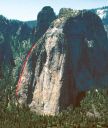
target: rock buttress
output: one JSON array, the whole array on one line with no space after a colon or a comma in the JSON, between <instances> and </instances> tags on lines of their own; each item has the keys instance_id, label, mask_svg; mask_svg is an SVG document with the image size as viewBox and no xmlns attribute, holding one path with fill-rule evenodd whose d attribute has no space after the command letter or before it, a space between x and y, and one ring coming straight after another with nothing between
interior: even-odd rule
<instances>
[{"instance_id":1,"label":"rock buttress","mask_svg":"<svg viewBox=\"0 0 108 128\"><path fill-rule=\"evenodd\" d=\"M25 75L25 83L21 83L21 88L19 92L22 91L29 100L28 93L28 89L25 94L23 87L28 87L28 83L33 83L29 85L32 89L33 98L31 98L30 109L40 114L55 115L63 109L71 105L76 106L78 105L85 94L85 90L86 91L93 88L102 88L108 85L108 69L107 71L108 63L108 49L107 51L108 45L108 41L105 30L99 17L94 14L90 12L82 12L75 16L68 19L64 17L56 19L51 25L42 38L38 42L38 46L34 52L35 54L35 58L34 60L36 65L34 69L35 71L33 78L31 80L32 74L30 59L28 62L29 72L26 73L29 74L29 80ZM31 76L30 74L31 71Z\"/></svg>"}]
</instances>

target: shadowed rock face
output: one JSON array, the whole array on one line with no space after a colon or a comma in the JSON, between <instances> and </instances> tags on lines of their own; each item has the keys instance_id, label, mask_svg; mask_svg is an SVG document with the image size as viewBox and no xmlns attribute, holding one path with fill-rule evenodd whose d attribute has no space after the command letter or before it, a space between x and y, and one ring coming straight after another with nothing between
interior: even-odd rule
<instances>
[{"instance_id":1,"label":"shadowed rock face","mask_svg":"<svg viewBox=\"0 0 108 128\"><path fill-rule=\"evenodd\" d=\"M90 90L88 89L103 87L108 86L108 69L107 71L108 63L108 41L105 30L99 17L94 14L90 12L82 12L77 15L68 19L64 17L56 19L51 25L42 38L38 41L38 45L34 51L35 55L34 60L30 59L29 60L22 77L21 83L19 91L19 96L20 94L19 101L21 103L26 103L28 98L28 91L29 93L28 87L31 87L31 93L33 94L33 98L31 98L31 104L29 105L32 111L36 111L40 114L48 114L52 115L56 114L64 108L68 107L69 105L78 106L80 102L85 95L85 91ZM31 61L35 61L35 65L34 67L35 75L32 71L31 65Z\"/></svg>"},{"instance_id":2,"label":"shadowed rock face","mask_svg":"<svg viewBox=\"0 0 108 128\"><path fill-rule=\"evenodd\" d=\"M36 36L36 40L38 40L46 31L50 25L52 21L56 19L56 16L53 10L50 6L47 6L43 7L43 8L38 14L37 19L37 23L36 32L37 30Z\"/></svg>"},{"instance_id":3,"label":"shadowed rock face","mask_svg":"<svg viewBox=\"0 0 108 128\"><path fill-rule=\"evenodd\" d=\"M70 18L66 23L64 27L64 33L69 44L71 57L72 59L72 63L73 75L75 79L77 88L82 91L92 89L92 88L103 87L107 86L108 82L108 63L107 59L108 55L108 49L107 51L108 45L108 41L107 36L101 21L96 15L89 12L86 12L74 18Z\"/></svg>"}]
</instances>

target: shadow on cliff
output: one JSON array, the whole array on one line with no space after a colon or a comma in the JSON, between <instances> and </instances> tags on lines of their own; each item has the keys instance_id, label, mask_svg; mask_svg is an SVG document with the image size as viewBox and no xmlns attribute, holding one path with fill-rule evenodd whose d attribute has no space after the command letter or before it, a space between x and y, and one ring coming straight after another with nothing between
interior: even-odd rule
<instances>
[{"instance_id":1,"label":"shadow on cliff","mask_svg":"<svg viewBox=\"0 0 108 128\"><path fill-rule=\"evenodd\" d=\"M37 30L40 34L35 38L39 39L37 42L37 47L36 47L32 56L29 60L26 69L25 74L23 73L21 77L24 77L20 83L20 88L18 91L18 95L20 95L19 100L20 103L26 103L30 104L31 110L35 111L41 114L49 114L54 115L54 114L71 105L73 105L73 107L80 106L80 102L85 96L87 91L93 89L104 88L108 88L108 49L107 51L108 46L108 42L107 35L104 29L101 19L95 14L91 12L87 11L75 11L71 10L70 16L72 14L70 18L66 16L58 17L55 21L53 18L49 24L49 18L46 13L49 11L45 8L41 9L46 12L40 12L38 17L39 21L36 22L41 26ZM46 28L42 30L43 22L47 18L48 24ZM43 13L45 13L45 18L44 18ZM65 11L68 12L68 10ZM25 95L25 97L22 96Z\"/></svg>"},{"instance_id":2,"label":"shadow on cliff","mask_svg":"<svg viewBox=\"0 0 108 128\"><path fill-rule=\"evenodd\" d=\"M80 102L85 96L87 91L91 89L102 88L108 88L108 49L107 51L108 45L108 41L106 33L103 26L102 22L98 16L90 12L81 12L78 16L70 18L66 21L66 23L64 27L64 32L66 40L68 44L67 49L67 56L63 80L63 85L61 89L61 93L59 102L61 107L61 110L66 107L70 105L71 105L75 106L73 107L80 106Z\"/></svg>"}]
</instances>

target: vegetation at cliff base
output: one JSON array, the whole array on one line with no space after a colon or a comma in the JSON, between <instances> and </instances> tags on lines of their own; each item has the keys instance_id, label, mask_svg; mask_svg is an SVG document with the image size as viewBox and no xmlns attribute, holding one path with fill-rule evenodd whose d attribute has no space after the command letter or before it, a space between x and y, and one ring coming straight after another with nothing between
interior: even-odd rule
<instances>
[{"instance_id":1,"label":"vegetation at cliff base","mask_svg":"<svg viewBox=\"0 0 108 128\"><path fill-rule=\"evenodd\" d=\"M82 107L73 109L72 107L66 108L68 109L61 112L61 113L55 116L47 116L37 115L36 113L30 112L29 108L28 108L24 106L21 108L20 106L16 106L15 103L5 99L7 99L7 97L5 94L0 101L0 128L107 128L108 126L108 97L105 90L99 90L97 91L93 90L89 92L88 91L86 98L81 102L81 106ZM11 99L12 96L12 93L10 93L6 95L8 95L8 100L9 98L9 94ZM8 92L10 92L9 90Z\"/></svg>"}]
</instances>

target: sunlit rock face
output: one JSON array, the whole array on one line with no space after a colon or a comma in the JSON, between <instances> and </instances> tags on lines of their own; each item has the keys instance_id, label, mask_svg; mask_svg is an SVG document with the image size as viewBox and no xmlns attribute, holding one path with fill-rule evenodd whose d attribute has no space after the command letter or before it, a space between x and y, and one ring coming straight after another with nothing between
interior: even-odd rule
<instances>
[{"instance_id":1,"label":"sunlit rock face","mask_svg":"<svg viewBox=\"0 0 108 128\"><path fill-rule=\"evenodd\" d=\"M98 16L90 12L81 11L75 14L77 15L67 17L63 16L53 21L53 22L46 32L37 43L38 44L34 52L35 55L34 60L30 58L26 66L24 73L22 77L24 78L21 82L20 88L18 94L19 92L19 102L27 103L29 99L29 106L31 110L36 112L40 114L54 115L58 113L63 109L71 105L78 106L85 93L82 93L90 89L108 86L108 49L108 41L107 36L101 21ZM31 65L33 60L35 65ZM27 76L28 73L28 78Z\"/></svg>"}]
</instances>

